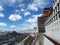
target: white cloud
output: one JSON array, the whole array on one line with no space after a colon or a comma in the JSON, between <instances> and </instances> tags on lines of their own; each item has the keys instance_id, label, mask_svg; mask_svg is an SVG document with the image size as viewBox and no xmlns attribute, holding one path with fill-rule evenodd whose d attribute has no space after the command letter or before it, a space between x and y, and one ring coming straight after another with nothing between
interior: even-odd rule
<instances>
[{"instance_id":1,"label":"white cloud","mask_svg":"<svg viewBox=\"0 0 60 45\"><path fill-rule=\"evenodd\" d=\"M25 8L25 4L20 4L19 7L24 8Z\"/></svg>"},{"instance_id":2,"label":"white cloud","mask_svg":"<svg viewBox=\"0 0 60 45\"><path fill-rule=\"evenodd\" d=\"M24 16L30 15L32 13L28 12L26 12L25 11Z\"/></svg>"},{"instance_id":3,"label":"white cloud","mask_svg":"<svg viewBox=\"0 0 60 45\"><path fill-rule=\"evenodd\" d=\"M14 21L16 21L22 19L22 17L20 15L16 14L11 14L9 18L9 20Z\"/></svg>"},{"instance_id":4,"label":"white cloud","mask_svg":"<svg viewBox=\"0 0 60 45\"><path fill-rule=\"evenodd\" d=\"M23 23L22 25L23 27L27 27L29 25L27 23Z\"/></svg>"},{"instance_id":5,"label":"white cloud","mask_svg":"<svg viewBox=\"0 0 60 45\"><path fill-rule=\"evenodd\" d=\"M47 6L45 5L49 4L49 1L48 0L34 0L33 3L28 5L27 7L28 11L30 9L31 10L38 11L38 8L43 8Z\"/></svg>"},{"instance_id":6,"label":"white cloud","mask_svg":"<svg viewBox=\"0 0 60 45\"><path fill-rule=\"evenodd\" d=\"M34 4L35 3L37 7L42 8L44 8L49 2L46 0L34 0Z\"/></svg>"},{"instance_id":7,"label":"white cloud","mask_svg":"<svg viewBox=\"0 0 60 45\"><path fill-rule=\"evenodd\" d=\"M24 29L34 29L32 28L37 27L37 18L43 15L41 14L37 14L39 15L32 15L32 18L27 19L26 22L30 24L25 24L27 25L23 24L25 25Z\"/></svg>"},{"instance_id":8,"label":"white cloud","mask_svg":"<svg viewBox=\"0 0 60 45\"><path fill-rule=\"evenodd\" d=\"M37 27L37 23L31 23L30 29L31 28Z\"/></svg>"},{"instance_id":9,"label":"white cloud","mask_svg":"<svg viewBox=\"0 0 60 45\"><path fill-rule=\"evenodd\" d=\"M7 1L9 6L11 6L15 4L16 2L16 0L9 0Z\"/></svg>"},{"instance_id":10,"label":"white cloud","mask_svg":"<svg viewBox=\"0 0 60 45\"><path fill-rule=\"evenodd\" d=\"M36 19L35 18L31 18L25 21L28 21L26 22L32 23L36 22Z\"/></svg>"},{"instance_id":11,"label":"white cloud","mask_svg":"<svg viewBox=\"0 0 60 45\"><path fill-rule=\"evenodd\" d=\"M17 27L14 25L9 26L12 28L13 28Z\"/></svg>"},{"instance_id":12,"label":"white cloud","mask_svg":"<svg viewBox=\"0 0 60 45\"><path fill-rule=\"evenodd\" d=\"M33 18L37 19L37 18L42 16L44 14L39 14L37 15L32 15Z\"/></svg>"},{"instance_id":13,"label":"white cloud","mask_svg":"<svg viewBox=\"0 0 60 45\"><path fill-rule=\"evenodd\" d=\"M7 24L6 23L0 22L0 26L7 26Z\"/></svg>"},{"instance_id":14,"label":"white cloud","mask_svg":"<svg viewBox=\"0 0 60 45\"><path fill-rule=\"evenodd\" d=\"M15 10L16 12L20 12L20 10Z\"/></svg>"},{"instance_id":15,"label":"white cloud","mask_svg":"<svg viewBox=\"0 0 60 45\"><path fill-rule=\"evenodd\" d=\"M27 22L32 23L36 23L37 22L37 18L41 16L43 14L37 14L39 15L35 15L31 16L34 18L30 18L26 20Z\"/></svg>"},{"instance_id":16,"label":"white cloud","mask_svg":"<svg viewBox=\"0 0 60 45\"><path fill-rule=\"evenodd\" d=\"M0 0L0 4L3 5L1 4L6 5L4 4L11 6L15 7L13 8L24 6L21 4L25 1L23 0L2 0L4 1ZM20 6L18 6L18 5L22 5ZM16 3L17 5L16 7Z\"/></svg>"},{"instance_id":17,"label":"white cloud","mask_svg":"<svg viewBox=\"0 0 60 45\"><path fill-rule=\"evenodd\" d=\"M4 10L4 9L0 4L0 11Z\"/></svg>"},{"instance_id":18,"label":"white cloud","mask_svg":"<svg viewBox=\"0 0 60 45\"><path fill-rule=\"evenodd\" d=\"M38 11L38 7L34 4L30 4L29 3L28 8L35 11Z\"/></svg>"},{"instance_id":19,"label":"white cloud","mask_svg":"<svg viewBox=\"0 0 60 45\"><path fill-rule=\"evenodd\" d=\"M23 30L28 29L34 29L32 28L37 27L37 23L33 23L27 24L29 23L24 23L23 26Z\"/></svg>"},{"instance_id":20,"label":"white cloud","mask_svg":"<svg viewBox=\"0 0 60 45\"><path fill-rule=\"evenodd\" d=\"M21 9L21 11L26 11L23 9Z\"/></svg>"},{"instance_id":21,"label":"white cloud","mask_svg":"<svg viewBox=\"0 0 60 45\"><path fill-rule=\"evenodd\" d=\"M0 17L4 17L4 14L2 13L0 13Z\"/></svg>"},{"instance_id":22,"label":"white cloud","mask_svg":"<svg viewBox=\"0 0 60 45\"><path fill-rule=\"evenodd\" d=\"M30 26L28 26L30 29L34 29L32 28L37 27L37 23L31 23Z\"/></svg>"},{"instance_id":23,"label":"white cloud","mask_svg":"<svg viewBox=\"0 0 60 45\"><path fill-rule=\"evenodd\" d=\"M21 10L15 10L16 13L21 14Z\"/></svg>"},{"instance_id":24,"label":"white cloud","mask_svg":"<svg viewBox=\"0 0 60 45\"><path fill-rule=\"evenodd\" d=\"M16 0L19 2L23 2L25 0Z\"/></svg>"}]
</instances>

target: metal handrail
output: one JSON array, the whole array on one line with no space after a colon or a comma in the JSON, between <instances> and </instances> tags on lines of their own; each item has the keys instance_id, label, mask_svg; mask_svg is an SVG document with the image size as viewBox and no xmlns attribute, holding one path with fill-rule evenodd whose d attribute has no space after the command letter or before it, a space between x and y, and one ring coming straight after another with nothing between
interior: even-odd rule
<instances>
[{"instance_id":1,"label":"metal handrail","mask_svg":"<svg viewBox=\"0 0 60 45\"><path fill-rule=\"evenodd\" d=\"M57 42L48 36L44 34L44 36L48 39L55 45L60 45L60 43Z\"/></svg>"}]
</instances>

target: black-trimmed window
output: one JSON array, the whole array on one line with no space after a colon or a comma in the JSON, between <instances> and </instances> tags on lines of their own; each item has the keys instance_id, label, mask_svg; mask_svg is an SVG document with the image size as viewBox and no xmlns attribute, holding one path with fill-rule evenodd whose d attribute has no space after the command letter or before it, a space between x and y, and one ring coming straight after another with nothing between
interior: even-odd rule
<instances>
[{"instance_id":1,"label":"black-trimmed window","mask_svg":"<svg viewBox=\"0 0 60 45\"><path fill-rule=\"evenodd\" d=\"M57 4L58 7L58 11L60 8L60 4L58 2L58 6Z\"/></svg>"},{"instance_id":2,"label":"black-trimmed window","mask_svg":"<svg viewBox=\"0 0 60 45\"><path fill-rule=\"evenodd\" d=\"M56 20L58 20L57 13L56 15Z\"/></svg>"},{"instance_id":3,"label":"black-trimmed window","mask_svg":"<svg viewBox=\"0 0 60 45\"><path fill-rule=\"evenodd\" d=\"M55 8L56 10L57 13L57 7Z\"/></svg>"},{"instance_id":4,"label":"black-trimmed window","mask_svg":"<svg viewBox=\"0 0 60 45\"><path fill-rule=\"evenodd\" d=\"M58 14L60 19L60 12Z\"/></svg>"},{"instance_id":5,"label":"black-trimmed window","mask_svg":"<svg viewBox=\"0 0 60 45\"><path fill-rule=\"evenodd\" d=\"M59 17L60 19L60 15L59 13Z\"/></svg>"},{"instance_id":6,"label":"black-trimmed window","mask_svg":"<svg viewBox=\"0 0 60 45\"><path fill-rule=\"evenodd\" d=\"M54 17L54 22L55 20L55 15Z\"/></svg>"}]
</instances>

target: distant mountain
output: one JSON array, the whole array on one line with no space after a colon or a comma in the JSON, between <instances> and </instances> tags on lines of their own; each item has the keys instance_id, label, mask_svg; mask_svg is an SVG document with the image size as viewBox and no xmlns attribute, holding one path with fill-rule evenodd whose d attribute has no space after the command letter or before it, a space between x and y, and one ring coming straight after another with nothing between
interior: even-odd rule
<instances>
[{"instance_id":1,"label":"distant mountain","mask_svg":"<svg viewBox=\"0 0 60 45\"><path fill-rule=\"evenodd\" d=\"M24 35L16 32L16 31L12 31L14 32L7 33L6 37L7 35L7 38L13 38L14 36L14 38L20 35Z\"/></svg>"},{"instance_id":2,"label":"distant mountain","mask_svg":"<svg viewBox=\"0 0 60 45\"><path fill-rule=\"evenodd\" d=\"M22 33L24 34L18 33L15 31L12 32L8 32L6 35L0 36L0 41L1 41L12 39L14 38L18 41L16 42L20 42L21 41L29 35L28 33Z\"/></svg>"}]
</instances>

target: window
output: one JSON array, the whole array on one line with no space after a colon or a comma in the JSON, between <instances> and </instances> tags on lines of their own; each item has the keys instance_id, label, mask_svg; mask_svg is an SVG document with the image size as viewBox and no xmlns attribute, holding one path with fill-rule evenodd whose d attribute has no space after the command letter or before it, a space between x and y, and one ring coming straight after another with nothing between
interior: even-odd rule
<instances>
[{"instance_id":1,"label":"window","mask_svg":"<svg viewBox=\"0 0 60 45\"><path fill-rule=\"evenodd\" d=\"M55 15L56 13L56 7L55 9Z\"/></svg>"},{"instance_id":2,"label":"window","mask_svg":"<svg viewBox=\"0 0 60 45\"><path fill-rule=\"evenodd\" d=\"M59 17L60 19L60 14Z\"/></svg>"},{"instance_id":3,"label":"window","mask_svg":"<svg viewBox=\"0 0 60 45\"><path fill-rule=\"evenodd\" d=\"M57 11L57 6L56 8L56 13Z\"/></svg>"},{"instance_id":4,"label":"window","mask_svg":"<svg viewBox=\"0 0 60 45\"><path fill-rule=\"evenodd\" d=\"M60 8L60 2L59 4L59 10Z\"/></svg>"},{"instance_id":5,"label":"window","mask_svg":"<svg viewBox=\"0 0 60 45\"><path fill-rule=\"evenodd\" d=\"M54 13L55 15L55 11L54 9Z\"/></svg>"},{"instance_id":6,"label":"window","mask_svg":"<svg viewBox=\"0 0 60 45\"><path fill-rule=\"evenodd\" d=\"M60 8L60 4L58 2L58 11Z\"/></svg>"},{"instance_id":7,"label":"window","mask_svg":"<svg viewBox=\"0 0 60 45\"><path fill-rule=\"evenodd\" d=\"M58 11L59 9L59 4L57 5L58 7Z\"/></svg>"},{"instance_id":8,"label":"window","mask_svg":"<svg viewBox=\"0 0 60 45\"><path fill-rule=\"evenodd\" d=\"M60 19L60 12L58 14Z\"/></svg>"},{"instance_id":9,"label":"window","mask_svg":"<svg viewBox=\"0 0 60 45\"><path fill-rule=\"evenodd\" d=\"M60 3L60 0L59 1Z\"/></svg>"},{"instance_id":10,"label":"window","mask_svg":"<svg viewBox=\"0 0 60 45\"><path fill-rule=\"evenodd\" d=\"M58 20L57 13L56 15L56 20Z\"/></svg>"},{"instance_id":11,"label":"window","mask_svg":"<svg viewBox=\"0 0 60 45\"><path fill-rule=\"evenodd\" d=\"M55 15L54 17L54 22L55 20Z\"/></svg>"}]
</instances>

